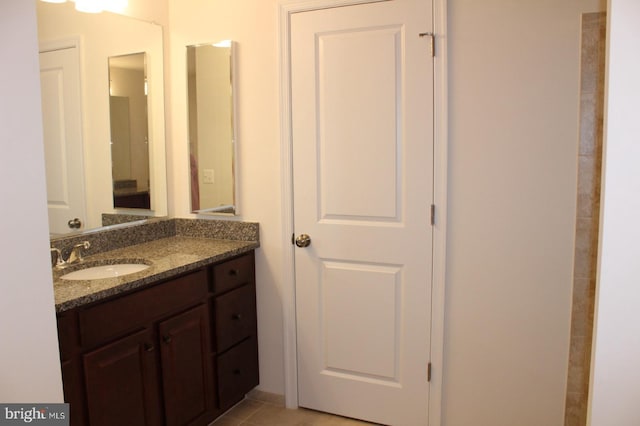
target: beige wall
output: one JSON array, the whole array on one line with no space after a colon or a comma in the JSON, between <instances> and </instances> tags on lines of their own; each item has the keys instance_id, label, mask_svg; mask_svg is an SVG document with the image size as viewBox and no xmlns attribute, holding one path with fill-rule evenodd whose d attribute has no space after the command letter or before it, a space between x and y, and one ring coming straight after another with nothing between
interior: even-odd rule
<instances>
[{"instance_id":1,"label":"beige wall","mask_svg":"<svg viewBox=\"0 0 640 426\"><path fill-rule=\"evenodd\" d=\"M186 66L186 46L228 39L237 41L237 111L240 219L260 222L261 247L256 254L258 284L257 293L261 390L284 394L282 306L281 302L282 262L281 252L287 247L287 237L282 235L281 210L280 151L278 105L277 42L277 0L212 1L202 0L169 0L169 12L171 25L170 38L170 87L167 107L170 126L168 156L171 161L169 168L169 197L172 214L179 217L191 217L190 211Z\"/></svg>"},{"instance_id":2,"label":"beige wall","mask_svg":"<svg viewBox=\"0 0 640 426\"><path fill-rule=\"evenodd\" d=\"M0 233L2 241L0 296L0 403L63 402L54 307L52 279L50 265L42 125L40 94L37 31L35 17L35 3L19 0L2 0L0 18L0 57L11 58L9 66L0 67L0 140L0 197L3 207L0 213Z\"/></svg>"},{"instance_id":3,"label":"beige wall","mask_svg":"<svg viewBox=\"0 0 640 426\"><path fill-rule=\"evenodd\" d=\"M444 425L534 426L563 424L569 345L578 150L580 21L582 12L600 10L599 1L449 0L449 183L448 247L445 320Z\"/></svg>"}]
</instances>

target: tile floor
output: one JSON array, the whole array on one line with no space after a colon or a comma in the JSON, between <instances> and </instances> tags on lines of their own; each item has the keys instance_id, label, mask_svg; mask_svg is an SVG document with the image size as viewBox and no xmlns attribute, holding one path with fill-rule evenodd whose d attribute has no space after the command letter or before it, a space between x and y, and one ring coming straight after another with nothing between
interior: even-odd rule
<instances>
[{"instance_id":1,"label":"tile floor","mask_svg":"<svg viewBox=\"0 0 640 426\"><path fill-rule=\"evenodd\" d=\"M301 408L296 410L286 409L281 397L261 392L253 392L245 399L211 424L210 426L325 426L342 426L373 425L369 423Z\"/></svg>"}]
</instances>

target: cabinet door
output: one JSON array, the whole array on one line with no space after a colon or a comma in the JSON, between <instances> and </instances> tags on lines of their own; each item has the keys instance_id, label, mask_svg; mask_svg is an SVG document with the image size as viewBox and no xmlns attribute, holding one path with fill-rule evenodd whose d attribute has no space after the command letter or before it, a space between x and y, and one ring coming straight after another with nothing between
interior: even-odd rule
<instances>
[{"instance_id":1,"label":"cabinet door","mask_svg":"<svg viewBox=\"0 0 640 426\"><path fill-rule=\"evenodd\" d=\"M157 363L151 330L145 329L84 355L84 363L89 423L93 426L134 425L162 425L160 397L158 391L158 382Z\"/></svg>"},{"instance_id":2,"label":"cabinet door","mask_svg":"<svg viewBox=\"0 0 640 426\"><path fill-rule=\"evenodd\" d=\"M208 353L209 343L208 311L206 305L201 305L190 310L172 317L159 324L163 384L166 422L167 426L178 425L188 425L210 414L213 407L212 389L213 385L212 375Z\"/></svg>"},{"instance_id":3,"label":"cabinet door","mask_svg":"<svg viewBox=\"0 0 640 426\"><path fill-rule=\"evenodd\" d=\"M82 375L77 363L73 361L64 361L61 365L63 384L64 399L66 403L69 403L70 413L70 423L74 425L80 425L85 424L84 401L84 396L82 382Z\"/></svg>"}]
</instances>

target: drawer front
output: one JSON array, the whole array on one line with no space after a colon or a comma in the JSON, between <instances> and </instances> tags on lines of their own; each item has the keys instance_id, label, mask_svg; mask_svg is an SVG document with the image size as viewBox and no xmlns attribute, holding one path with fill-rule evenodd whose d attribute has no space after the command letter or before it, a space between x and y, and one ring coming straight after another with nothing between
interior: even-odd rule
<instances>
[{"instance_id":1,"label":"drawer front","mask_svg":"<svg viewBox=\"0 0 640 426\"><path fill-rule=\"evenodd\" d=\"M218 293L226 291L243 284L254 282L254 262L253 251L252 253L225 262L214 266L214 292Z\"/></svg>"},{"instance_id":2,"label":"drawer front","mask_svg":"<svg viewBox=\"0 0 640 426\"><path fill-rule=\"evenodd\" d=\"M194 304L200 303L207 295L207 275L205 270L201 270L150 288L138 291L114 300L108 301L79 312L79 321L81 342L84 347L90 347L140 328L141 326L174 310Z\"/></svg>"},{"instance_id":3,"label":"drawer front","mask_svg":"<svg viewBox=\"0 0 640 426\"><path fill-rule=\"evenodd\" d=\"M216 348L218 352L222 352L230 347L234 344L250 336L256 334L256 312L255 289L255 285L246 285L237 289L215 298L214 305L216 332Z\"/></svg>"},{"instance_id":4,"label":"drawer front","mask_svg":"<svg viewBox=\"0 0 640 426\"><path fill-rule=\"evenodd\" d=\"M253 336L249 339L244 341L227 352L218 357L218 390L220 407L225 409L242 399L244 395L259 384L258 353L256 338Z\"/></svg>"}]
</instances>

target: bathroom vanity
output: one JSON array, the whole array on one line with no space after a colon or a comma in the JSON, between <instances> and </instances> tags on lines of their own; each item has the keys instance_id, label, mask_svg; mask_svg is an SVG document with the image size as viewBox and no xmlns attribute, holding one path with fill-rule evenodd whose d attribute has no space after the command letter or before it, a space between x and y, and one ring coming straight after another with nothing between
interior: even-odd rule
<instances>
[{"instance_id":1,"label":"bathroom vanity","mask_svg":"<svg viewBox=\"0 0 640 426\"><path fill-rule=\"evenodd\" d=\"M254 251L257 242L220 240L176 235L87 257L86 264L133 258L147 262L149 269L121 277L81 281L68 281L60 277L67 271L53 272L65 401L71 404L71 425L206 425L243 398L248 391L259 384L256 312Z\"/></svg>"}]
</instances>

